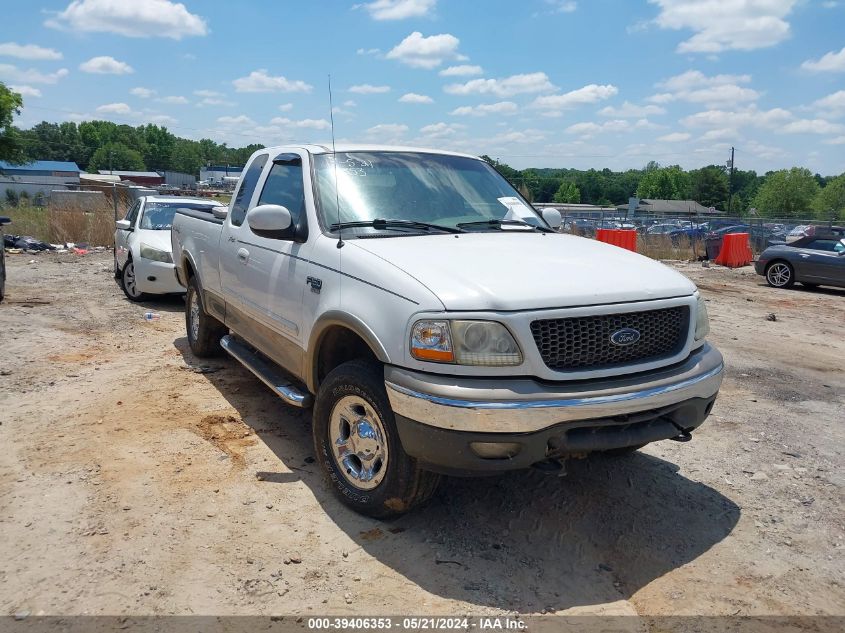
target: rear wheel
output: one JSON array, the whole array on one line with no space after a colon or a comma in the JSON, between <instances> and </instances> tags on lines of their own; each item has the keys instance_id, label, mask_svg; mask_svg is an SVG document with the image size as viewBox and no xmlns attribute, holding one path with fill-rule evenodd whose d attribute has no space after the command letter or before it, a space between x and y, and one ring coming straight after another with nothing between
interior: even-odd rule
<instances>
[{"instance_id":1,"label":"rear wheel","mask_svg":"<svg viewBox=\"0 0 845 633\"><path fill-rule=\"evenodd\" d=\"M439 475L420 469L416 461L405 453L400 441L384 385L383 374L379 365L370 361L356 360L342 364L331 372L320 386L313 414L313 434L316 453L335 494L345 505L362 514L382 519L402 514L421 504L432 496L439 482Z\"/></svg>"},{"instance_id":2,"label":"rear wheel","mask_svg":"<svg viewBox=\"0 0 845 633\"><path fill-rule=\"evenodd\" d=\"M766 270L766 279L768 284L773 287L780 288L788 288L793 286L795 282L794 275L794 271L791 265L784 261L777 261L769 264Z\"/></svg>"},{"instance_id":3,"label":"rear wheel","mask_svg":"<svg viewBox=\"0 0 845 633\"><path fill-rule=\"evenodd\" d=\"M195 277L191 277L188 283L187 293L185 299L185 315L187 336L191 350L197 357L209 357L217 355L221 351L220 339L229 331L224 325L206 313L201 302L198 284Z\"/></svg>"},{"instance_id":4,"label":"rear wheel","mask_svg":"<svg viewBox=\"0 0 845 633\"><path fill-rule=\"evenodd\" d=\"M148 297L144 293L139 291L137 287L137 279L133 260L129 258L121 273L121 286L127 298L134 302L139 302L144 300Z\"/></svg>"}]
</instances>

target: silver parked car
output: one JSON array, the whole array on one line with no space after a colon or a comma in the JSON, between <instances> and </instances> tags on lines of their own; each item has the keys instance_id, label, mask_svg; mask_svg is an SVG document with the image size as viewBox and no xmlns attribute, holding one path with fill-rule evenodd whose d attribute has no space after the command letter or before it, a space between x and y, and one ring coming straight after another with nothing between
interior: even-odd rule
<instances>
[{"instance_id":1,"label":"silver parked car","mask_svg":"<svg viewBox=\"0 0 845 633\"><path fill-rule=\"evenodd\" d=\"M845 287L845 236L839 231L817 232L813 235L804 237L790 243L776 245L768 248L763 252L755 265L756 272L765 277L769 285L779 288L790 288L796 281L805 286L812 287L823 285Z\"/></svg>"}]
</instances>

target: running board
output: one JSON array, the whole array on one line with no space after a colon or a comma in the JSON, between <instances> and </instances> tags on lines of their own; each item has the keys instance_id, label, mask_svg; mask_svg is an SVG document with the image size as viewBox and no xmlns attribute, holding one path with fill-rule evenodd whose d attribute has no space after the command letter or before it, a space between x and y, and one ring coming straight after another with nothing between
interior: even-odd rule
<instances>
[{"instance_id":1,"label":"running board","mask_svg":"<svg viewBox=\"0 0 845 633\"><path fill-rule=\"evenodd\" d=\"M291 382L289 378L271 362L261 357L249 347L231 335L226 335L221 339L220 344L225 351L248 369L288 404L300 408L312 407L313 399L311 395L303 392Z\"/></svg>"}]
</instances>

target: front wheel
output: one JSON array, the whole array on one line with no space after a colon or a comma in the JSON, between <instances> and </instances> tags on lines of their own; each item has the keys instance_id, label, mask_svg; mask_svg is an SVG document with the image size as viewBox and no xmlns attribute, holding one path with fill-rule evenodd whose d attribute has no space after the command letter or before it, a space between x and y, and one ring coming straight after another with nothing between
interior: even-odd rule
<instances>
[{"instance_id":1,"label":"front wheel","mask_svg":"<svg viewBox=\"0 0 845 633\"><path fill-rule=\"evenodd\" d=\"M140 302L147 298L145 294L137 289L137 281L135 268L133 260L130 257L123 268L121 275L121 288L128 299L134 302Z\"/></svg>"},{"instance_id":2,"label":"front wheel","mask_svg":"<svg viewBox=\"0 0 845 633\"><path fill-rule=\"evenodd\" d=\"M221 351L220 340L228 331L224 325L205 312L201 300L196 277L191 277L188 283L187 293L185 299L185 309L186 329L189 345L194 355L201 358L216 356Z\"/></svg>"},{"instance_id":3,"label":"front wheel","mask_svg":"<svg viewBox=\"0 0 845 633\"><path fill-rule=\"evenodd\" d=\"M316 454L335 494L345 505L362 514L382 519L402 514L421 504L432 496L439 482L439 475L420 469L416 461L405 453L399 438L394 418L384 386L383 374L379 365L368 361L356 360L342 364L331 372L321 384L314 407L312 428Z\"/></svg>"},{"instance_id":4,"label":"front wheel","mask_svg":"<svg viewBox=\"0 0 845 633\"><path fill-rule=\"evenodd\" d=\"M795 282L794 275L794 271L791 265L783 261L778 261L770 264L766 270L766 279L768 284L773 287L780 288L788 288L793 286Z\"/></svg>"}]
</instances>

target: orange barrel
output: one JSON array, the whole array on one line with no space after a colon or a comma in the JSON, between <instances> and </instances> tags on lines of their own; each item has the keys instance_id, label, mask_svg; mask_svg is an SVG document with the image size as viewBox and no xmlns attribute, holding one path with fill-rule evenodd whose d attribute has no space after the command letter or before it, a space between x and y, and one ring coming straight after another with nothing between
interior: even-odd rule
<instances>
[{"instance_id":1,"label":"orange barrel","mask_svg":"<svg viewBox=\"0 0 845 633\"><path fill-rule=\"evenodd\" d=\"M735 233L725 235L723 239L722 246L719 254L715 261L718 264L733 268L744 266L750 264L753 258L748 233Z\"/></svg>"}]
</instances>

